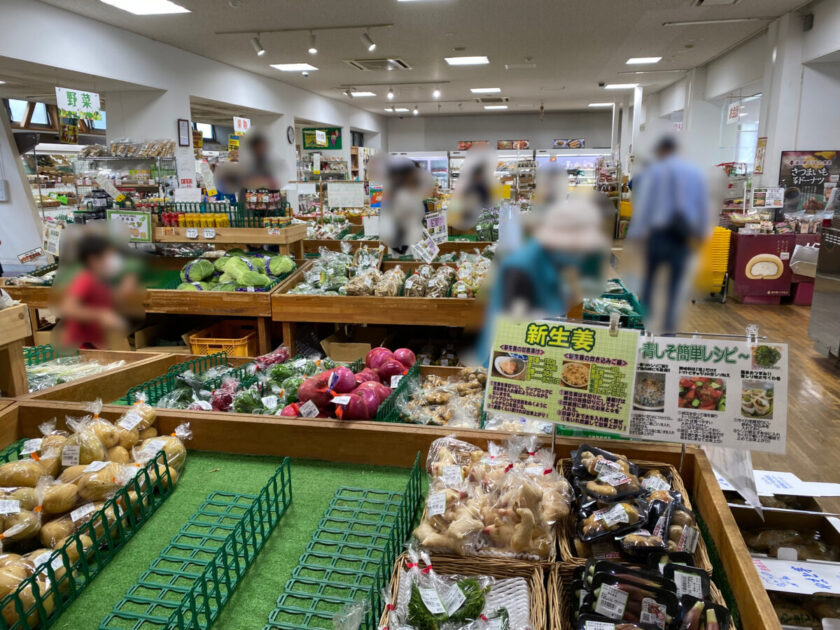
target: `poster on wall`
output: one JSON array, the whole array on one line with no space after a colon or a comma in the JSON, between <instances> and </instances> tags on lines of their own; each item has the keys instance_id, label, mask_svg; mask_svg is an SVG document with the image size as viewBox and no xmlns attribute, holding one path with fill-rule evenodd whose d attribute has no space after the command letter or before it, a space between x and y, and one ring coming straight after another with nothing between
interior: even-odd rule
<instances>
[{"instance_id":1,"label":"poster on wall","mask_svg":"<svg viewBox=\"0 0 840 630\"><path fill-rule=\"evenodd\" d=\"M308 150L326 149L327 150L340 150L342 147L342 129L339 127L331 127L327 128L302 128L303 149Z\"/></svg>"},{"instance_id":2,"label":"poster on wall","mask_svg":"<svg viewBox=\"0 0 840 630\"><path fill-rule=\"evenodd\" d=\"M497 150L526 150L530 149L530 140L497 140Z\"/></svg>"},{"instance_id":3,"label":"poster on wall","mask_svg":"<svg viewBox=\"0 0 840 630\"><path fill-rule=\"evenodd\" d=\"M497 322L491 353L484 408L488 411L514 418L525 417L567 425L574 428L589 429L619 434L627 434L629 427L639 330L619 329L611 332L609 328L562 320L519 320L501 317Z\"/></svg>"},{"instance_id":4,"label":"poster on wall","mask_svg":"<svg viewBox=\"0 0 840 630\"><path fill-rule=\"evenodd\" d=\"M732 102L728 107L727 112L726 124L728 125L737 123L739 121L740 115L741 106L740 101Z\"/></svg>"},{"instance_id":5,"label":"poster on wall","mask_svg":"<svg viewBox=\"0 0 840 630\"><path fill-rule=\"evenodd\" d=\"M59 139L60 143L75 144L78 142L78 119L74 118L65 118L61 117L60 122Z\"/></svg>"},{"instance_id":6,"label":"poster on wall","mask_svg":"<svg viewBox=\"0 0 840 630\"><path fill-rule=\"evenodd\" d=\"M578 149L585 148L585 138L574 138L570 139L566 138L567 139L554 139L552 144L552 148L557 149Z\"/></svg>"},{"instance_id":7,"label":"poster on wall","mask_svg":"<svg viewBox=\"0 0 840 630\"><path fill-rule=\"evenodd\" d=\"M151 242L152 231L151 230L151 212L123 210L107 210L107 218L109 222L118 222L123 224L127 231L129 242Z\"/></svg>"},{"instance_id":8,"label":"poster on wall","mask_svg":"<svg viewBox=\"0 0 840 630\"><path fill-rule=\"evenodd\" d=\"M826 198L825 185L830 184L836 185L840 177L840 152L829 150L821 151L782 151L779 175L779 185L787 188L792 187L798 188L802 192L801 209L811 212L815 212L823 210Z\"/></svg>"},{"instance_id":9,"label":"poster on wall","mask_svg":"<svg viewBox=\"0 0 840 630\"><path fill-rule=\"evenodd\" d=\"M785 453L786 430L788 363L788 349L786 344L708 339L681 339L670 337L644 338L639 347L629 435L636 439L708 444L744 449L777 453Z\"/></svg>"},{"instance_id":10,"label":"poster on wall","mask_svg":"<svg viewBox=\"0 0 840 630\"><path fill-rule=\"evenodd\" d=\"M757 140L753 174L764 174L764 167L767 143L767 137L759 137Z\"/></svg>"},{"instance_id":11,"label":"poster on wall","mask_svg":"<svg viewBox=\"0 0 840 630\"><path fill-rule=\"evenodd\" d=\"M251 126L251 121L247 118L233 116L233 123L234 131L235 135L240 136L245 135Z\"/></svg>"},{"instance_id":12,"label":"poster on wall","mask_svg":"<svg viewBox=\"0 0 840 630\"><path fill-rule=\"evenodd\" d=\"M467 151L473 148L490 148L490 142L486 140L482 140L478 141L458 141L458 151Z\"/></svg>"}]
</instances>

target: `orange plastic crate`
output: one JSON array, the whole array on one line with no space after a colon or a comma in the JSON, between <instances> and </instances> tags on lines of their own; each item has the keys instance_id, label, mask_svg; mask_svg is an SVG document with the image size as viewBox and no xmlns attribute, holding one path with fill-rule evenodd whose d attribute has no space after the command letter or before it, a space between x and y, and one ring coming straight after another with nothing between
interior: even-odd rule
<instances>
[{"instance_id":1,"label":"orange plastic crate","mask_svg":"<svg viewBox=\"0 0 840 630\"><path fill-rule=\"evenodd\" d=\"M257 339L256 326L251 323L234 320L225 320L191 335L190 339L191 353L199 355L206 355L221 352L226 352L228 356L246 357L257 356Z\"/></svg>"}]
</instances>

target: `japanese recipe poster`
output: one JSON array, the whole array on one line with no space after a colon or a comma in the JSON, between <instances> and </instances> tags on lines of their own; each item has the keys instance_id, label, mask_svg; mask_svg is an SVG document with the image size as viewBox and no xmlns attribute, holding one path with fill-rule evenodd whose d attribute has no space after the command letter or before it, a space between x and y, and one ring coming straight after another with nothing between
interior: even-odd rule
<instances>
[{"instance_id":1,"label":"japanese recipe poster","mask_svg":"<svg viewBox=\"0 0 840 630\"><path fill-rule=\"evenodd\" d=\"M787 344L763 343L749 344L745 341L684 339L665 337L651 337L640 342L629 436L639 439L689 443L699 443L779 453L785 453L788 367Z\"/></svg>"},{"instance_id":2,"label":"japanese recipe poster","mask_svg":"<svg viewBox=\"0 0 840 630\"><path fill-rule=\"evenodd\" d=\"M565 424L571 427L623 434L628 431L639 331L619 329L614 335L605 326L592 326L577 322L513 320L499 317L491 351L489 376L484 409L515 418L526 417Z\"/></svg>"}]
</instances>

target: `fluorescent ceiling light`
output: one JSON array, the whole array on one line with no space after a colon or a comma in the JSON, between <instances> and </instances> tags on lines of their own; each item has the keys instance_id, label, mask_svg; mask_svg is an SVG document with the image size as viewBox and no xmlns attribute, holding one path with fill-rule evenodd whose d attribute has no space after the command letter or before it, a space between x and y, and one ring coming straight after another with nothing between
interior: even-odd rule
<instances>
[{"instance_id":1,"label":"fluorescent ceiling light","mask_svg":"<svg viewBox=\"0 0 840 630\"><path fill-rule=\"evenodd\" d=\"M7 81L0 80L0 85L7 83L5 82Z\"/></svg>"},{"instance_id":2,"label":"fluorescent ceiling light","mask_svg":"<svg viewBox=\"0 0 840 630\"><path fill-rule=\"evenodd\" d=\"M367 97L371 97L376 96L376 94L370 91L355 91L351 93L354 98Z\"/></svg>"},{"instance_id":3,"label":"fluorescent ceiling light","mask_svg":"<svg viewBox=\"0 0 840 630\"><path fill-rule=\"evenodd\" d=\"M660 61L663 57L659 56L657 57L641 57L629 58L626 62L627 65L648 64L654 64Z\"/></svg>"},{"instance_id":4,"label":"fluorescent ceiling light","mask_svg":"<svg viewBox=\"0 0 840 630\"><path fill-rule=\"evenodd\" d=\"M482 65L489 64L489 58L486 56L461 56L459 57L446 57L445 60L448 65Z\"/></svg>"},{"instance_id":5,"label":"fluorescent ceiling light","mask_svg":"<svg viewBox=\"0 0 840 630\"><path fill-rule=\"evenodd\" d=\"M764 17L744 17L742 18L730 18L677 21L663 22L661 26L686 26L699 25L722 24L770 20L776 18Z\"/></svg>"},{"instance_id":6,"label":"fluorescent ceiling light","mask_svg":"<svg viewBox=\"0 0 840 630\"><path fill-rule=\"evenodd\" d=\"M408 112L409 110L408 108L400 107L396 107L392 109L394 110L392 111L400 113L401 112Z\"/></svg>"},{"instance_id":7,"label":"fluorescent ceiling light","mask_svg":"<svg viewBox=\"0 0 840 630\"><path fill-rule=\"evenodd\" d=\"M314 71L319 69L307 63L291 63L289 64L271 64L271 67L283 72L293 72Z\"/></svg>"},{"instance_id":8,"label":"fluorescent ceiling light","mask_svg":"<svg viewBox=\"0 0 840 630\"><path fill-rule=\"evenodd\" d=\"M589 103L587 107L594 108L607 107L611 107L615 104L611 102L599 102L597 103Z\"/></svg>"},{"instance_id":9,"label":"fluorescent ceiling light","mask_svg":"<svg viewBox=\"0 0 840 630\"><path fill-rule=\"evenodd\" d=\"M618 90L633 89L638 86L638 83L629 83L625 84L607 84L604 89L611 90Z\"/></svg>"},{"instance_id":10,"label":"fluorescent ceiling light","mask_svg":"<svg viewBox=\"0 0 840 630\"><path fill-rule=\"evenodd\" d=\"M486 110L504 110L508 109L508 105L485 105L484 108Z\"/></svg>"},{"instance_id":11,"label":"fluorescent ceiling light","mask_svg":"<svg viewBox=\"0 0 840 630\"><path fill-rule=\"evenodd\" d=\"M500 93L501 89L497 87L493 87L489 88L470 88L471 93L477 94L481 94Z\"/></svg>"},{"instance_id":12,"label":"fluorescent ceiling light","mask_svg":"<svg viewBox=\"0 0 840 630\"><path fill-rule=\"evenodd\" d=\"M169 0L100 0L104 3L136 15L156 15L167 14L190 13L189 10Z\"/></svg>"}]
</instances>

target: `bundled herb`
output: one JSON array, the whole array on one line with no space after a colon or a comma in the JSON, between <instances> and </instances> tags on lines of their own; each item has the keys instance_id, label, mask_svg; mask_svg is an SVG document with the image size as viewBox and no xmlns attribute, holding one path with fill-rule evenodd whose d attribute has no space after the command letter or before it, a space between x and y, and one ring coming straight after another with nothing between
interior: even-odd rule
<instances>
[{"instance_id":1,"label":"bundled herb","mask_svg":"<svg viewBox=\"0 0 840 630\"><path fill-rule=\"evenodd\" d=\"M417 583L412 584L410 600L408 606L408 621L411 626L420 630L439 630L444 623L462 623L477 619L483 610L486 600L485 595L490 589L489 585L483 589L476 578L463 578L455 584L464 596L464 601L451 615L447 612L435 614L430 611L423 600L420 590Z\"/></svg>"}]
</instances>

